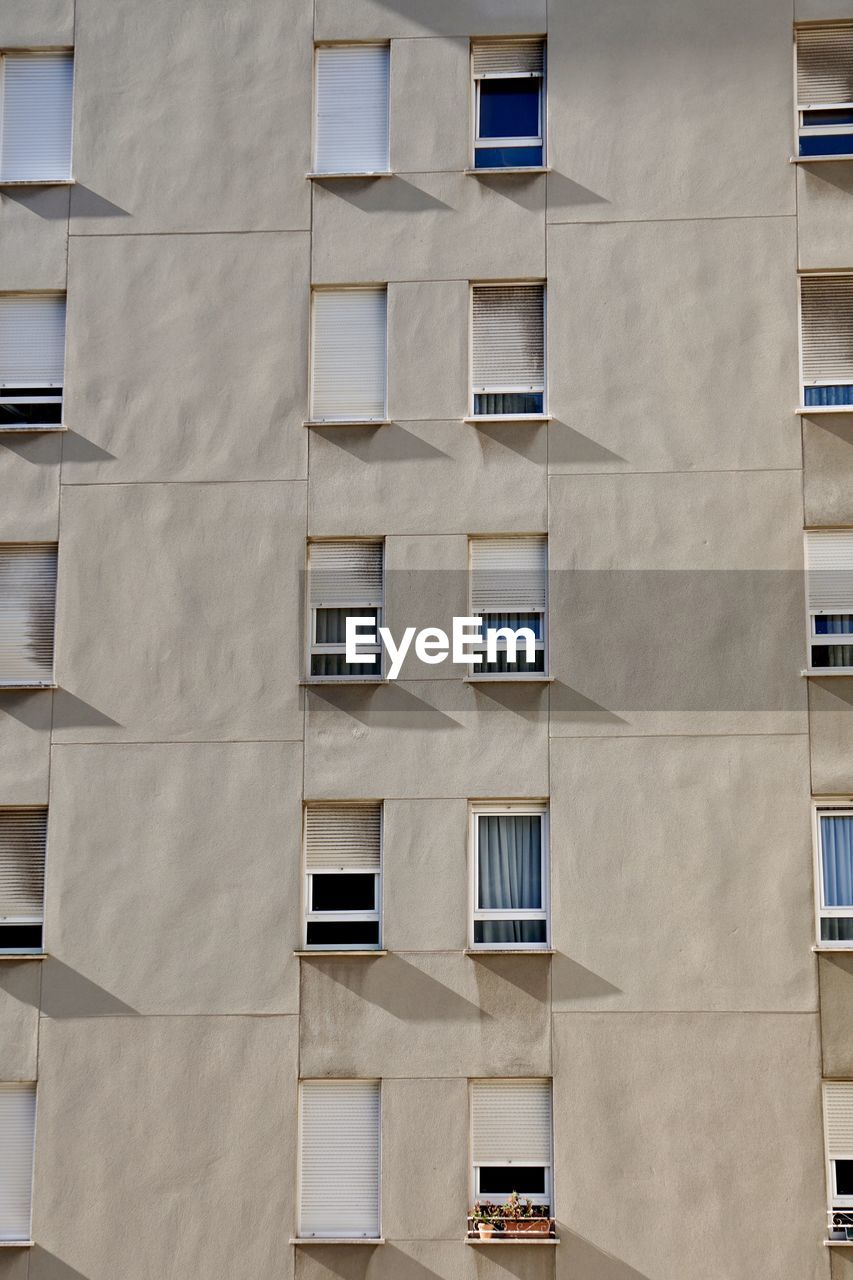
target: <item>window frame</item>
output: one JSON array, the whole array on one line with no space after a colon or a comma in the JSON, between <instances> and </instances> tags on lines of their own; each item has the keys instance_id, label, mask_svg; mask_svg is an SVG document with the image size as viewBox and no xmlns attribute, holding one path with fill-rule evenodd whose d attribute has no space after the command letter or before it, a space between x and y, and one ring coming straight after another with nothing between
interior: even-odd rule
<instances>
[{"instance_id":1,"label":"window frame","mask_svg":"<svg viewBox=\"0 0 853 1280\"><path fill-rule=\"evenodd\" d=\"M391 159L391 101L393 66L393 41L380 39L365 39L361 40L316 40L313 47L312 64L312 113L311 166L310 177L321 180L339 178L368 178L392 176ZM325 171L318 168L318 131L320 98L319 91L318 56L321 50L332 48L354 48L359 46L374 47L385 46L388 51L388 96L389 100L388 121L388 142L386 168L378 170L335 170Z\"/></svg>"},{"instance_id":2,"label":"window frame","mask_svg":"<svg viewBox=\"0 0 853 1280\"><path fill-rule=\"evenodd\" d=\"M467 572L468 578L468 616L481 618L493 610L483 611L473 605L471 598L473 583L472 547L475 542L488 542L499 538L516 537L520 538L531 537L544 538L546 547L545 609L528 608L517 612L541 616L541 639L535 641L535 651L543 653L543 670L530 672L512 670L505 672L490 673L483 670L485 662L470 666L468 680L485 681L540 681L549 679L550 659L549 627L550 605L550 576L547 559L550 549L548 534L506 534L469 535ZM486 637L484 631L482 645L476 648L472 642L472 651L482 654L485 659L486 651ZM506 643L502 640L497 647L499 652L505 651Z\"/></svg>"},{"instance_id":3,"label":"window frame","mask_svg":"<svg viewBox=\"0 0 853 1280\"><path fill-rule=\"evenodd\" d=\"M74 162L75 107L77 86L76 46L72 45L49 45L23 48L0 48L0 190L4 187L31 186L68 186L75 185ZM32 56L58 54L70 56L72 64L72 78L69 111L70 117L68 178L6 178L2 177L3 169L2 138L3 134L3 119L5 107L5 77L7 55L21 55L28 54Z\"/></svg>"},{"instance_id":4,"label":"window frame","mask_svg":"<svg viewBox=\"0 0 853 1280\"><path fill-rule=\"evenodd\" d=\"M29 423L19 426L0 423L0 435L34 432L64 431L64 396L67 361L68 328L67 323L67 290L9 290L0 292L0 298L41 298L62 299L64 306L63 375L61 383L47 382L0 382L0 406L19 404L60 404L59 423ZM16 389L30 390L44 393L24 397L13 394ZM2 126L2 93L0 93L0 129Z\"/></svg>"},{"instance_id":5,"label":"window frame","mask_svg":"<svg viewBox=\"0 0 853 1280\"><path fill-rule=\"evenodd\" d=\"M378 1197L378 1232L376 1236L364 1236L357 1239L367 1241L381 1241L383 1237L383 1129L384 1099L383 1078L374 1076L362 1077L349 1076L343 1077L299 1076L297 1088L297 1132L296 1155L297 1167L295 1208L298 1234L302 1229L303 1132L303 1085L318 1083L331 1085L349 1083L358 1084L371 1083L377 1085L379 1106L378 1129L377 1193ZM303 1236L297 1234L296 1239L308 1242L328 1240L332 1241L354 1239L349 1233L327 1231L323 1236Z\"/></svg>"},{"instance_id":6,"label":"window frame","mask_svg":"<svg viewBox=\"0 0 853 1280\"><path fill-rule=\"evenodd\" d=\"M361 644L360 649L378 654L379 660L370 674L354 674L316 675L312 670L314 656L345 655L345 642L321 643L316 641L317 617L319 611L325 608L341 609L355 613L360 610L375 610L377 614L377 639L379 626L384 626L386 562L384 537L356 537L308 538L306 546L306 560L305 575L307 588L308 630L307 678L311 683L332 682L382 682L385 678L385 649L380 640L374 645ZM343 542L358 542L382 545L382 600L379 604L369 603L365 600L342 604L315 606L311 599L311 547L319 543L338 543Z\"/></svg>"},{"instance_id":7,"label":"window frame","mask_svg":"<svg viewBox=\"0 0 853 1280\"><path fill-rule=\"evenodd\" d=\"M833 125L809 125L804 118L807 111L823 111L846 110L853 113L853 96L847 102L824 102L802 103L799 97L799 40L801 32L818 29L822 27L846 25L853 29L853 21L846 23L841 19L835 21L807 22L796 24L794 28L793 56L794 78L794 114L796 145L796 158L803 162L818 161L844 161L853 158L853 123ZM846 134L851 136L851 146L847 152L839 153L828 152L811 155L802 155L800 147L803 139L827 136L842 136Z\"/></svg>"},{"instance_id":8,"label":"window frame","mask_svg":"<svg viewBox=\"0 0 853 1280\"><path fill-rule=\"evenodd\" d=\"M804 530L803 539L805 604L805 616L807 667L804 674L820 678L849 675L853 674L853 663L849 666L814 666L813 651L816 647L826 648L844 644L845 640L849 636L850 646L853 646L853 609L848 612L844 610L833 610L812 607L810 597L810 576L811 570L809 551L809 535L815 533L826 534L851 532L850 527L829 526L817 528L811 527ZM851 629L849 633L830 633L818 635L816 631L816 618L836 615L851 618ZM853 414L853 404L848 410Z\"/></svg>"},{"instance_id":9,"label":"window frame","mask_svg":"<svg viewBox=\"0 0 853 1280\"><path fill-rule=\"evenodd\" d=\"M548 100L547 95L547 37L531 37L499 38L490 42L499 44L517 43L521 44L533 39L541 40L543 52L543 67L541 72L496 72L476 74L474 68L475 45L490 43L487 39L475 38L469 41L469 73L471 112L471 135L470 164L472 172L483 174L521 171L537 172L547 167ZM487 80L511 80L534 79L539 81L538 122L540 131L537 137L482 138L480 134L480 82ZM516 164L476 168L477 150L501 148L522 148L540 145L542 152L540 163L533 165Z\"/></svg>"},{"instance_id":10,"label":"window frame","mask_svg":"<svg viewBox=\"0 0 853 1280\"><path fill-rule=\"evenodd\" d=\"M303 946L306 951L322 953L328 951L340 952L381 951L383 947L384 811L384 801L359 799L336 802L318 801L306 801L303 806L302 860L303 886ZM351 868L309 870L307 866L307 812L313 803L338 803L349 808L357 805L366 808L379 807L379 869ZM372 911L361 910L348 912L315 912L312 907L313 877L333 874L359 875L374 877L374 907ZM365 923L377 923L377 942L373 944L358 943L336 944L308 943L308 928L311 923Z\"/></svg>"},{"instance_id":11,"label":"window frame","mask_svg":"<svg viewBox=\"0 0 853 1280\"><path fill-rule=\"evenodd\" d=\"M500 1077L469 1077L468 1089L469 1131L468 1135L469 1153L469 1193L471 1206L485 1199L496 1205L502 1205L508 1201L510 1193L502 1197L492 1193L480 1194L480 1168L545 1168L545 1194L541 1202L529 1196L534 1205L541 1204L547 1205L549 1218L554 1218L554 1164L555 1160L554 1127L553 1077ZM511 1160L475 1162L474 1110L473 1101L474 1088L478 1083L525 1084L539 1084L546 1079L550 1089L551 1162L547 1165L527 1164Z\"/></svg>"},{"instance_id":12,"label":"window frame","mask_svg":"<svg viewBox=\"0 0 853 1280\"><path fill-rule=\"evenodd\" d=\"M853 375L848 381L832 378L806 379L804 366L805 362L805 337L803 319L803 281L807 279L826 279L853 278L853 270L833 270L824 271L808 270L798 272L797 302L798 306L799 362L799 372L801 407L805 417L816 412L826 412L853 413L853 403L828 406L806 405L806 390L827 386L853 387Z\"/></svg>"},{"instance_id":13,"label":"window frame","mask_svg":"<svg viewBox=\"0 0 853 1280\"><path fill-rule=\"evenodd\" d=\"M837 800L822 798L812 803L812 831L813 835L816 942L818 949L853 951L853 940L824 940L821 936L821 923L823 919L853 919L853 904L849 907L834 908L825 906L825 892L823 868L822 818L836 816L853 818L853 801Z\"/></svg>"},{"instance_id":14,"label":"window frame","mask_svg":"<svg viewBox=\"0 0 853 1280\"><path fill-rule=\"evenodd\" d=\"M540 422L549 418L549 402L548 389L549 373L548 350L548 292L547 279L512 279L508 280L469 280L468 324L468 420L477 422L522 421ZM498 387L476 387L474 381L474 289L526 287L542 287L543 378L541 387L527 385L509 384ZM542 412L522 414L510 413L476 414L476 396L482 394L542 394Z\"/></svg>"},{"instance_id":15,"label":"window frame","mask_svg":"<svg viewBox=\"0 0 853 1280\"><path fill-rule=\"evenodd\" d=\"M310 289L308 327L308 393L309 415L306 421L308 425L320 427L341 425L366 426L388 423L389 367L388 288L388 282L367 281L362 283L330 284L312 285ZM383 291L385 296L385 339L383 351L384 367L384 397L383 416L358 418L351 414L345 417L316 417L315 410L315 300L319 294L351 292L364 292L370 290Z\"/></svg>"},{"instance_id":16,"label":"window frame","mask_svg":"<svg viewBox=\"0 0 853 1280\"><path fill-rule=\"evenodd\" d=\"M468 949L473 952L543 953L551 950L550 834L549 817L549 802L545 800L471 800L469 804L469 830L468 834L469 874ZM540 842L542 907L537 909L509 910L478 908L479 894L479 817L490 816L540 816ZM475 938L476 923L503 920L545 920L545 940L541 943L476 943Z\"/></svg>"}]
</instances>

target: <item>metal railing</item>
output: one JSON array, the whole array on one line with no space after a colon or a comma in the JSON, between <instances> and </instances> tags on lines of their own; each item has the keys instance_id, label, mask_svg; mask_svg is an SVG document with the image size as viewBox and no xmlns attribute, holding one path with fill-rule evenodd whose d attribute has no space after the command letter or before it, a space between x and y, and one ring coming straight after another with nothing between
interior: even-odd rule
<instances>
[{"instance_id":1,"label":"metal railing","mask_svg":"<svg viewBox=\"0 0 853 1280\"><path fill-rule=\"evenodd\" d=\"M829 1239L838 1242L853 1242L853 1207L849 1210L834 1208L828 1211Z\"/></svg>"},{"instance_id":2,"label":"metal railing","mask_svg":"<svg viewBox=\"0 0 853 1280\"><path fill-rule=\"evenodd\" d=\"M527 1218L511 1219L493 1218L485 1221L469 1216L467 1220L467 1238L472 1239L480 1239L491 1240L496 1243L515 1241L529 1241L546 1238L554 1238L556 1234L556 1224L554 1218L536 1216Z\"/></svg>"}]
</instances>

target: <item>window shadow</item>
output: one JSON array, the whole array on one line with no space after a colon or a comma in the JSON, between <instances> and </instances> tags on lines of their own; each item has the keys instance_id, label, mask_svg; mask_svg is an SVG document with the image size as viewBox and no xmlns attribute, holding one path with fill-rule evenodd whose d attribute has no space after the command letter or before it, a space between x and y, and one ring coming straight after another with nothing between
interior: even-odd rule
<instances>
[{"instance_id":1,"label":"window shadow","mask_svg":"<svg viewBox=\"0 0 853 1280\"><path fill-rule=\"evenodd\" d=\"M463 727L461 723L408 691L395 682L384 685L349 687L343 685L311 686L307 689L309 709L313 699L319 699L368 727L437 731Z\"/></svg>"},{"instance_id":2,"label":"window shadow","mask_svg":"<svg viewBox=\"0 0 853 1280\"><path fill-rule=\"evenodd\" d=\"M561 421L554 420L549 424L548 453L549 470L553 471L556 467L577 465L627 463L626 459Z\"/></svg>"},{"instance_id":3,"label":"window shadow","mask_svg":"<svg viewBox=\"0 0 853 1280\"><path fill-rule=\"evenodd\" d=\"M849 161L832 162L828 161L821 161L813 164L802 163L798 166L803 172L809 185L816 185L822 182L835 187L841 191L853 195L853 168Z\"/></svg>"},{"instance_id":4,"label":"window shadow","mask_svg":"<svg viewBox=\"0 0 853 1280\"><path fill-rule=\"evenodd\" d=\"M622 989L563 953L558 952L553 956L551 973L553 1001L567 1001L591 999L623 994Z\"/></svg>"},{"instance_id":5,"label":"window shadow","mask_svg":"<svg viewBox=\"0 0 853 1280\"><path fill-rule=\"evenodd\" d=\"M22 460L36 466L56 466L59 462L62 436L58 434L16 433L17 434L0 437L0 445L10 453L15 455Z\"/></svg>"},{"instance_id":6,"label":"window shadow","mask_svg":"<svg viewBox=\"0 0 853 1280\"><path fill-rule=\"evenodd\" d=\"M528 684L518 683L509 683L502 685L496 680L489 683L473 683L469 687L473 689L477 700L486 699L527 721L534 723L542 723L546 709L550 686L548 684L532 682Z\"/></svg>"},{"instance_id":7,"label":"window shadow","mask_svg":"<svg viewBox=\"0 0 853 1280\"><path fill-rule=\"evenodd\" d=\"M309 1257L312 1275L327 1275L337 1277L341 1280L365 1280L369 1273L377 1247L387 1252L387 1246L374 1246L362 1244L348 1248L340 1245L316 1244L300 1244L297 1254L297 1274L299 1274L299 1254L303 1253Z\"/></svg>"},{"instance_id":8,"label":"window shadow","mask_svg":"<svg viewBox=\"0 0 853 1280\"><path fill-rule=\"evenodd\" d=\"M71 187L59 187L5 188L0 193L0 213L5 202L17 205L46 221L67 221L69 216Z\"/></svg>"},{"instance_id":9,"label":"window shadow","mask_svg":"<svg viewBox=\"0 0 853 1280\"><path fill-rule=\"evenodd\" d=\"M56 1020L68 1018L123 1016L137 1016L138 1011L80 973L50 955L42 963L43 972L41 995L41 1010L44 1015Z\"/></svg>"},{"instance_id":10,"label":"window shadow","mask_svg":"<svg viewBox=\"0 0 853 1280\"><path fill-rule=\"evenodd\" d=\"M553 171L547 175L547 189L549 212L559 212L559 207L564 205L585 207L592 205L606 205L611 203L608 198L588 188L557 171ZM560 221L558 217L550 220Z\"/></svg>"},{"instance_id":11,"label":"window shadow","mask_svg":"<svg viewBox=\"0 0 853 1280\"><path fill-rule=\"evenodd\" d=\"M29 1251L29 1261L28 1280L90 1280L86 1276L41 1246L37 1244Z\"/></svg>"},{"instance_id":12,"label":"window shadow","mask_svg":"<svg viewBox=\"0 0 853 1280\"><path fill-rule=\"evenodd\" d=\"M506 174L492 175L483 173L471 175L484 187L526 210L538 210L544 213L546 206L547 189L545 185L546 174L528 174L508 172Z\"/></svg>"},{"instance_id":13,"label":"window shadow","mask_svg":"<svg viewBox=\"0 0 853 1280\"><path fill-rule=\"evenodd\" d=\"M358 460L366 463L389 462L410 462L449 457L447 453L430 444L419 436L405 429L397 422L375 427L346 427L312 428L313 434L338 447Z\"/></svg>"},{"instance_id":14,"label":"window shadow","mask_svg":"<svg viewBox=\"0 0 853 1280\"><path fill-rule=\"evenodd\" d=\"M61 688L55 691L54 700L53 729L60 729L112 727L120 728L119 723L94 707L73 695L65 689Z\"/></svg>"},{"instance_id":15,"label":"window shadow","mask_svg":"<svg viewBox=\"0 0 853 1280\"><path fill-rule=\"evenodd\" d=\"M566 724L578 724L623 725L628 723L626 720L557 679L551 686L551 720Z\"/></svg>"},{"instance_id":16,"label":"window shadow","mask_svg":"<svg viewBox=\"0 0 853 1280\"><path fill-rule=\"evenodd\" d=\"M361 999L384 1010L395 1018L416 1023L491 1021L493 1016L474 1003L395 953L390 953L378 963L367 966L356 965L351 961L314 961L303 957L302 965L315 965L332 981L345 988Z\"/></svg>"},{"instance_id":17,"label":"window shadow","mask_svg":"<svg viewBox=\"0 0 853 1280\"><path fill-rule=\"evenodd\" d=\"M93 218L126 218L131 216L129 211L115 204L94 191L81 184L77 183L71 188L70 217Z\"/></svg>"},{"instance_id":18,"label":"window shadow","mask_svg":"<svg viewBox=\"0 0 853 1280\"><path fill-rule=\"evenodd\" d=\"M63 461L82 463L108 461L115 460L115 455L107 450L84 437L75 431L70 430L63 436Z\"/></svg>"},{"instance_id":19,"label":"window shadow","mask_svg":"<svg viewBox=\"0 0 853 1280\"><path fill-rule=\"evenodd\" d=\"M522 422L511 423L482 423L470 424L480 437L485 437L530 462L545 465L547 457L548 439L548 424L541 422Z\"/></svg>"},{"instance_id":20,"label":"window shadow","mask_svg":"<svg viewBox=\"0 0 853 1280\"><path fill-rule=\"evenodd\" d=\"M51 710L53 699L49 691L20 692L4 691L0 695L0 714L5 714L25 727L37 731L49 732L51 725Z\"/></svg>"},{"instance_id":21,"label":"window shadow","mask_svg":"<svg viewBox=\"0 0 853 1280\"><path fill-rule=\"evenodd\" d=\"M549 1001L551 980L550 973L552 956L545 954L531 953L524 955L509 955L503 956L472 953L468 958L475 964L501 980L513 986L541 1004L545 1004Z\"/></svg>"},{"instance_id":22,"label":"window shadow","mask_svg":"<svg viewBox=\"0 0 853 1280\"><path fill-rule=\"evenodd\" d=\"M651 1280L648 1275L639 1271L627 1263L595 1245L590 1241L572 1231L564 1224L557 1222L557 1231L568 1267L567 1274L579 1276L594 1276L596 1280Z\"/></svg>"},{"instance_id":23,"label":"window shadow","mask_svg":"<svg viewBox=\"0 0 853 1280\"><path fill-rule=\"evenodd\" d=\"M418 213L432 211L451 211L451 206L412 183L398 176L372 180L353 179L324 181L316 180L315 185L366 213Z\"/></svg>"}]
</instances>

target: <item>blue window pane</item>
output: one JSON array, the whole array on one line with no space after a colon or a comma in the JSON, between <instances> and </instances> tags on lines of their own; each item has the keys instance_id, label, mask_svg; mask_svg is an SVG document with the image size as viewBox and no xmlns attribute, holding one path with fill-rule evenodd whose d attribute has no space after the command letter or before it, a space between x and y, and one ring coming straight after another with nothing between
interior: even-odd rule
<instances>
[{"instance_id":1,"label":"blue window pane","mask_svg":"<svg viewBox=\"0 0 853 1280\"><path fill-rule=\"evenodd\" d=\"M816 616L814 620L815 626L815 635L853 635L853 615L845 614L826 614Z\"/></svg>"},{"instance_id":2,"label":"blue window pane","mask_svg":"<svg viewBox=\"0 0 853 1280\"><path fill-rule=\"evenodd\" d=\"M833 125L853 124L853 109L843 108L839 109L812 109L803 111L803 125L809 127Z\"/></svg>"},{"instance_id":3,"label":"blue window pane","mask_svg":"<svg viewBox=\"0 0 853 1280\"><path fill-rule=\"evenodd\" d=\"M853 385L806 387L804 391L804 403L806 407L815 406L840 406L853 405Z\"/></svg>"},{"instance_id":4,"label":"blue window pane","mask_svg":"<svg viewBox=\"0 0 853 1280\"><path fill-rule=\"evenodd\" d=\"M844 816L821 817L821 840L822 848L824 905L828 907L842 907L853 906L853 818Z\"/></svg>"},{"instance_id":5,"label":"blue window pane","mask_svg":"<svg viewBox=\"0 0 853 1280\"><path fill-rule=\"evenodd\" d=\"M541 80L537 78L481 80L480 85L480 105L479 138L539 137L539 101Z\"/></svg>"},{"instance_id":6,"label":"blue window pane","mask_svg":"<svg viewBox=\"0 0 853 1280\"><path fill-rule=\"evenodd\" d=\"M800 157L853 154L853 134L829 134L831 135L801 136L799 151Z\"/></svg>"},{"instance_id":7,"label":"blue window pane","mask_svg":"<svg viewBox=\"0 0 853 1280\"><path fill-rule=\"evenodd\" d=\"M541 166L543 162L543 147L536 147L477 148L475 155L475 168L496 168Z\"/></svg>"}]
</instances>

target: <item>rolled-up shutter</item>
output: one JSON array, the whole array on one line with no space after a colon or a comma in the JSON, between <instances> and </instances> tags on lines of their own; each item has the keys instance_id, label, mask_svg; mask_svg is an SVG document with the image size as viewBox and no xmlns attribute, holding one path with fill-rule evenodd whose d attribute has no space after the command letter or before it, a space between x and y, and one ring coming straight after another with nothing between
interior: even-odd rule
<instances>
[{"instance_id":1,"label":"rolled-up shutter","mask_svg":"<svg viewBox=\"0 0 853 1280\"><path fill-rule=\"evenodd\" d=\"M71 179L73 54L52 51L48 53L8 53L2 59L3 92L2 97L2 128L0 132L0 181L57 181Z\"/></svg>"},{"instance_id":2,"label":"rolled-up shutter","mask_svg":"<svg viewBox=\"0 0 853 1280\"><path fill-rule=\"evenodd\" d=\"M316 290L313 297L312 354L312 418L317 421L382 420L386 416L387 320L387 291L383 286L340 290Z\"/></svg>"},{"instance_id":3,"label":"rolled-up shutter","mask_svg":"<svg viewBox=\"0 0 853 1280\"><path fill-rule=\"evenodd\" d=\"M390 49L388 44L320 46L316 55L316 101L317 105L315 170L319 173L359 173L386 172L389 167L389 91Z\"/></svg>"},{"instance_id":4,"label":"rolled-up shutter","mask_svg":"<svg viewBox=\"0 0 853 1280\"><path fill-rule=\"evenodd\" d=\"M809 531L806 535L807 577L807 591L809 610L825 613L853 613L853 529L845 530Z\"/></svg>"},{"instance_id":5,"label":"rolled-up shutter","mask_svg":"<svg viewBox=\"0 0 853 1280\"><path fill-rule=\"evenodd\" d=\"M0 386L62 386L64 374L65 330L66 303L64 294L0 295Z\"/></svg>"},{"instance_id":6,"label":"rolled-up shutter","mask_svg":"<svg viewBox=\"0 0 853 1280\"><path fill-rule=\"evenodd\" d=\"M853 102L853 23L827 23L819 26L798 29L796 38L797 50L797 98L800 108L816 105L843 104Z\"/></svg>"},{"instance_id":7,"label":"rolled-up shutter","mask_svg":"<svg viewBox=\"0 0 853 1280\"><path fill-rule=\"evenodd\" d=\"M34 1148L36 1087L34 1083L0 1083L0 1241L29 1240L31 1231L31 1196Z\"/></svg>"},{"instance_id":8,"label":"rolled-up shutter","mask_svg":"<svg viewBox=\"0 0 853 1280\"><path fill-rule=\"evenodd\" d=\"M380 1230L380 1087L378 1081L303 1081L301 1088L301 1137L300 1236L378 1238Z\"/></svg>"},{"instance_id":9,"label":"rolled-up shutter","mask_svg":"<svg viewBox=\"0 0 853 1280\"><path fill-rule=\"evenodd\" d=\"M824 1098L827 1150L829 1158L853 1158L853 1082L829 1082L824 1085Z\"/></svg>"},{"instance_id":10,"label":"rolled-up shutter","mask_svg":"<svg viewBox=\"0 0 853 1280\"><path fill-rule=\"evenodd\" d=\"M478 612L519 612L547 609L547 537L535 535L503 538L476 538L470 540L471 608Z\"/></svg>"},{"instance_id":11,"label":"rolled-up shutter","mask_svg":"<svg viewBox=\"0 0 853 1280\"><path fill-rule=\"evenodd\" d=\"M0 544L0 684L28 684L51 683L53 678L54 629L57 565L57 549L55 545L35 544Z\"/></svg>"},{"instance_id":12,"label":"rolled-up shutter","mask_svg":"<svg viewBox=\"0 0 853 1280\"><path fill-rule=\"evenodd\" d=\"M309 549L310 600L312 607L340 607L348 605L361 605L381 607L383 600L383 574L384 544L380 542L349 540L310 543Z\"/></svg>"},{"instance_id":13,"label":"rolled-up shutter","mask_svg":"<svg viewBox=\"0 0 853 1280\"><path fill-rule=\"evenodd\" d=\"M544 331L544 287L540 285L511 285L507 286L473 286L473 357L472 380L475 391L510 389L544 390L545 364Z\"/></svg>"},{"instance_id":14,"label":"rolled-up shutter","mask_svg":"<svg viewBox=\"0 0 853 1280\"><path fill-rule=\"evenodd\" d=\"M472 65L474 77L525 75L541 75L544 70L544 41L540 39L523 39L519 40L484 40L472 42Z\"/></svg>"},{"instance_id":15,"label":"rolled-up shutter","mask_svg":"<svg viewBox=\"0 0 853 1280\"><path fill-rule=\"evenodd\" d=\"M46 808L26 808L0 809L0 920L42 920L43 914L47 813Z\"/></svg>"},{"instance_id":16,"label":"rolled-up shutter","mask_svg":"<svg viewBox=\"0 0 853 1280\"><path fill-rule=\"evenodd\" d=\"M308 871L353 868L378 871L380 867L381 821L381 806L377 804L353 804L313 803L306 807L305 830L306 867Z\"/></svg>"},{"instance_id":17,"label":"rolled-up shutter","mask_svg":"<svg viewBox=\"0 0 853 1280\"><path fill-rule=\"evenodd\" d=\"M549 1081L473 1081L471 1088L473 1158L475 1165L502 1162L547 1166L552 1162L551 1085Z\"/></svg>"},{"instance_id":18,"label":"rolled-up shutter","mask_svg":"<svg viewBox=\"0 0 853 1280\"><path fill-rule=\"evenodd\" d=\"M812 276L801 280L802 302L802 330L803 374L806 382L818 380L827 382L848 383L853 382L853 276Z\"/></svg>"}]
</instances>

